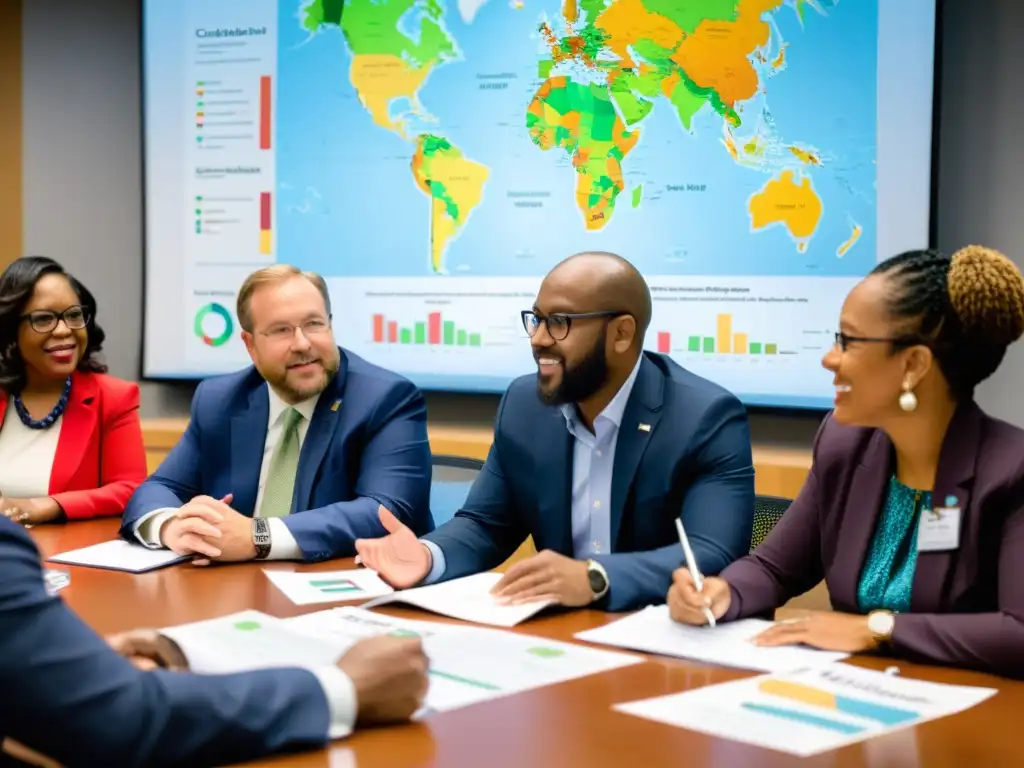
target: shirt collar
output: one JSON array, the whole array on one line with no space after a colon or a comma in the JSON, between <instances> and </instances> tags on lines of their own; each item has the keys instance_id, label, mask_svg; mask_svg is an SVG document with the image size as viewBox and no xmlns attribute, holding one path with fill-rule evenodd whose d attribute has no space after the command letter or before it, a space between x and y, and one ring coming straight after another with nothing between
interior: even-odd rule
<instances>
[{"instance_id":1,"label":"shirt collar","mask_svg":"<svg viewBox=\"0 0 1024 768\"><path fill-rule=\"evenodd\" d=\"M624 412L644 358L642 352L640 357L626 380L612 399L595 420L595 426L599 420L609 420L617 429L621 424ZM575 404L566 404L561 406L562 413L566 420L567 426L570 432L575 435L574 429L580 422Z\"/></svg>"},{"instance_id":2,"label":"shirt collar","mask_svg":"<svg viewBox=\"0 0 1024 768\"><path fill-rule=\"evenodd\" d=\"M311 421L320 393L293 405L286 402L282 399L269 384L267 384L269 399L269 425L273 426L288 408L293 407L302 415L307 422Z\"/></svg>"}]
</instances>

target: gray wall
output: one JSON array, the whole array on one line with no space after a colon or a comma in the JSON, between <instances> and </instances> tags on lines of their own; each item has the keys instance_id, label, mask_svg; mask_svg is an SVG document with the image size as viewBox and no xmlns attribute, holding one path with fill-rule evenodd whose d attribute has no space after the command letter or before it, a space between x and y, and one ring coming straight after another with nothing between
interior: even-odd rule
<instances>
[{"instance_id":1,"label":"gray wall","mask_svg":"<svg viewBox=\"0 0 1024 768\"><path fill-rule=\"evenodd\" d=\"M114 374L131 379L139 375L142 241L139 0L24 0L24 239L26 252L53 256L85 278L96 294L108 335L107 354ZM948 251L971 242L997 247L1024 265L1024 150L1020 146L1017 127L1024 123L1024 105L1019 89L1024 77L1024 54L1016 35L1024 26L1024 3L1019 0L956 0L947 3L941 43L939 246ZM978 399L989 412L1024 426L1024 397L1013 389L1024 382L1024 344L1017 344L995 378L981 389ZM755 441L798 447L810 445L818 422L815 417L754 414L752 424ZM428 398L430 415L435 422L491 423L497 398L437 394ZM186 415L191 388L178 385L144 384L144 417Z\"/></svg>"}]
</instances>

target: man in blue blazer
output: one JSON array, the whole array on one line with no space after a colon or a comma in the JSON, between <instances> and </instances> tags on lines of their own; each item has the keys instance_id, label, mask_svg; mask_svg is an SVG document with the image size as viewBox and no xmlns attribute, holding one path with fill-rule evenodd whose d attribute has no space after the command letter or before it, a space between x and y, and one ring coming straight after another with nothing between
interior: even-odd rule
<instances>
[{"instance_id":1,"label":"man in blue blazer","mask_svg":"<svg viewBox=\"0 0 1024 768\"><path fill-rule=\"evenodd\" d=\"M421 705L428 686L426 658L418 639L375 637L353 646L335 666L313 671L285 668L227 675L198 675L166 669L141 671L124 656L158 665L178 666L186 662L174 646L153 633L130 633L105 641L78 618L60 598L47 593L37 550L28 532L0 516L0 680L4 681L0 704L0 742L7 738L67 765L126 766L219 765L257 759L279 751L318 747L352 732L354 724L406 721Z\"/></svg>"},{"instance_id":2,"label":"man in blue blazer","mask_svg":"<svg viewBox=\"0 0 1024 768\"><path fill-rule=\"evenodd\" d=\"M287 265L274 265L251 274L238 294L237 310L242 336L255 366L247 370L203 381L194 395L189 426L155 473L136 490L123 513L121 533L127 539L197 557L198 563L270 558L314 561L354 555L354 539L385 534L376 511L383 504L419 535L434 529L429 509L431 458L426 429L426 410L423 396L411 382L337 347L331 330L329 297L323 278Z\"/></svg>"},{"instance_id":3,"label":"man in blue blazer","mask_svg":"<svg viewBox=\"0 0 1024 768\"><path fill-rule=\"evenodd\" d=\"M666 356L643 352L643 339L651 318L651 297L644 279L630 263L612 254L586 252L563 261L545 278L533 309L522 312L539 373L514 380L500 403L490 454L463 507L452 520L420 540L385 509L379 511L389 536L355 543L361 562L399 588L467 575L498 567L531 535L540 553L511 567L495 588L496 597L516 602L548 597L565 606L595 605L614 612L662 602L673 573L684 561L675 526L677 517L683 522L701 571L713 575L749 551L754 511L754 476L747 413L737 398L726 390L683 369Z\"/></svg>"}]
</instances>

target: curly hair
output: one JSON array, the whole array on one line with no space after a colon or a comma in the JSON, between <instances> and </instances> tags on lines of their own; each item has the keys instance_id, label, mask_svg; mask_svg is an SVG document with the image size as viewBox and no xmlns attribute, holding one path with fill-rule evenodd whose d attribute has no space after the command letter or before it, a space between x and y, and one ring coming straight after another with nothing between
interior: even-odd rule
<instances>
[{"instance_id":1,"label":"curly hair","mask_svg":"<svg viewBox=\"0 0 1024 768\"><path fill-rule=\"evenodd\" d=\"M888 310L891 317L903 326L894 348L903 348L916 344L926 344L931 350L956 400L973 398L975 387L994 373L1003 360L1008 346L1024 334L1024 278L1017 267L1003 254L985 247L972 245L963 248L950 257L933 250L907 251L878 264L871 274L884 275L891 281Z\"/></svg>"},{"instance_id":2,"label":"curly hair","mask_svg":"<svg viewBox=\"0 0 1024 768\"><path fill-rule=\"evenodd\" d=\"M105 373L108 368L99 357L106 334L95 321L97 308L95 299L89 290L76 279L65 271L59 263L47 257L39 256L26 256L13 261L0 276L0 389L11 394L18 394L24 389L26 381L25 365L18 348L18 332L25 308L35 289L37 282L46 274L58 274L66 277L86 312L87 320L86 328L88 341L78 369L82 371Z\"/></svg>"}]
</instances>

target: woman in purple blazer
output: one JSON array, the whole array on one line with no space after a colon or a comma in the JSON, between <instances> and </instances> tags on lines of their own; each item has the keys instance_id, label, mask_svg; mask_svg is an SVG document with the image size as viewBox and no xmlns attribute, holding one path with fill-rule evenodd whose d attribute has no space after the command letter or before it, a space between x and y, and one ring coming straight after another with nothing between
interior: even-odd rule
<instances>
[{"instance_id":1,"label":"woman in purple blazer","mask_svg":"<svg viewBox=\"0 0 1024 768\"><path fill-rule=\"evenodd\" d=\"M1012 677L1024 677L1024 430L985 415L973 399L975 387L998 369L1008 346L1024 333L1024 280L1014 263L995 251L971 245L950 258L931 251L906 252L882 263L850 293L842 309L836 343L822 363L835 377L835 406L816 436L811 470L802 491L767 539L749 556L732 564L697 592L686 568L676 571L667 600L674 621L703 625L705 605L722 621L765 615L825 579L834 610L775 625L756 638L760 645L804 644L828 650L858 652L878 650L924 662L976 669Z\"/></svg>"}]
</instances>

